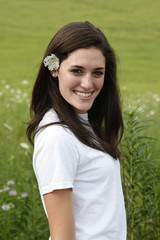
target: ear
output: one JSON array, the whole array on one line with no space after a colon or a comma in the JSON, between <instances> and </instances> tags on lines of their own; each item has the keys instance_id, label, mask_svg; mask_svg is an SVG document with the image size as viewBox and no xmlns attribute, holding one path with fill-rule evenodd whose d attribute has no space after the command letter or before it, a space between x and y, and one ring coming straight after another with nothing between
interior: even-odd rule
<instances>
[{"instance_id":1,"label":"ear","mask_svg":"<svg viewBox=\"0 0 160 240\"><path fill-rule=\"evenodd\" d=\"M54 70L50 71L50 72L53 78L56 78L58 75L56 70Z\"/></svg>"}]
</instances>

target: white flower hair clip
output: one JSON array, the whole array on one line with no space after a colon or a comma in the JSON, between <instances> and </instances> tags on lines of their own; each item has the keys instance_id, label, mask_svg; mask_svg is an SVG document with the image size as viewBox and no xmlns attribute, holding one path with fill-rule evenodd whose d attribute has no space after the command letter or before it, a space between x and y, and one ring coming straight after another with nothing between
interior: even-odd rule
<instances>
[{"instance_id":1,"label":"white flower hair clip","mask_svg":"<svg viewBox=\"0 0 160 240\"><path fill-rule=\"evenodd\" d=\"M48 67L48 70L52 71L53 70L57 70L59 67L59 59L55 54L51 54L45 58L43 62L45 67Z\"/></svg>"}]
</instances>

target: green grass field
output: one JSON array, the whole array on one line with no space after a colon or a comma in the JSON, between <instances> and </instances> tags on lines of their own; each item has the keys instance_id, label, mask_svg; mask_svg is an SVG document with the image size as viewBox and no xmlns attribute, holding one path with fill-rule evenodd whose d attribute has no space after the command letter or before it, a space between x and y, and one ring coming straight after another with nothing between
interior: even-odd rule
<instances>
[{"instance_id":1,"label":"green grass field","mask_svg":"<svg viewBox=\"0 0 160 240\"><path fill-rule=\"evenodd\" d=\"M151 111L156 104L156 111L160 112L160 66L159 68L160 54L159 48L160 40L160 17L159 19L160 2L156 0L151 1L147 0L137 0L133 1L121 0L103 0L99 1L91 0L83 0L79 1L73 0L61 0L57 1L53 0L0 0L0 24L1 28L0 35L0 79L6 83L0 85L2 93L5 85L9 84L11 88L24 90L30 99L32 89L42 56L50 40L59 28L65 24L72 21L90 21L103 30L116 52L118 61L118 77L124 105L135 102L139 104L144 104L147 111ZM14 114L7 113L6 105L8 101L1 98L2 105L0 112L2 121L7 121L12 122L12 117ZM152 113L150 117L156 120L156 130L151 132L154 134L159 133L159 127L157 118ZM22 118L22 122L28 120L28 108L23 108L24 113ZM22 84L22 80L27 80L29 84Z\"/></svg>"},{"instance_id":2,"label":"green grass field","mask_svg":"<svg viewBox=\"0 0 160 240\"><path fill-rule=\"evenodd\" d=\"M53 35L60 27L69 22L74 21L82 21L86 20L90 21L103 30L117 54L119 61L118 67L120 85L123 89L127 89L125 93L127 97L133 97L137 94L145 94L149 92L157 93L160 88L160 70L159 66L160 54L159 48L160 40L160 33L159 29L160 23L159 13L160 7L160 2L157 0L137 0L133 1L121 0L103 0L99 1L91 0L83 0L79 1L73 0L61 0L57 1L53 0L0 0L0 23L1 27L0 36L0 64L1 68L0 75L0 79L6 79L8 83L18 87L22 79L29 79L29 89L32 87L37 70L45 49Z\"/></svg>"},{"instance_id":3,"label":"green grass field","mask_svg":"<svg viewBox=\"0 0 160 240\"><path fill-rule=\"evenodd\" d=\"M12 215L3 215L4 222L0 227L0 239L5 240L9 239L18 240L34 240L43 238L47 238L41 226L44 217L38 193L30 159L29 155L32 151L32 147L28 145L25 133L25 122L29 121L29 104L32 89L39 66L45 50L50 40L60 27L72 21L83 21L87 20L91 22L101 29L105 34L110 42L116 53L118 61L118 75L122 98L124 107L125 105L133 107L140 105L139 109L145 111L142 116L142 120L152 120L155 122L149 122L150 128L146 130L146 134L156 139L152 147L152 158L160 165L159 151L160 129L160 69L159 65L160 59L160 53L159 49L160 41L160 20L159 16L160 6L160 1L138 0L129 1L125 0L83 0L79 1L73 0L0 0L0 102L0 164L1 168L0 175L0 193L6 182L11 179L15 181L20 192L28 192L30 197L28 201L29 207L31 211L28 216L28 204L23 209L23 204L20 195L13 202L16 206L16 201L21 204L21 208L28 217L29 227L25 230L25 224L19 228L17 237L13 238L9 228L10 226L14 233L18 230L12 229L13 223L7 219L12 219ZM32 233L30 238L25 237L25 231ZM2 204L7 197L0 197L0 204ZM5 232L5 222L9 221L7 230ZM3 212L0 205L0 220ZM22 222L17 220L17 227ZM15 218L13 210L13 222ZM21 214L17 210L15 214ZM37 193L33 193L35 188ZM155 240L159 238L149 238ZM47 223L43 224L46 228ZM16 215L18 219L20 215ZM36 216L36 211L39 212Z\"/></svg>"}]
</instances>

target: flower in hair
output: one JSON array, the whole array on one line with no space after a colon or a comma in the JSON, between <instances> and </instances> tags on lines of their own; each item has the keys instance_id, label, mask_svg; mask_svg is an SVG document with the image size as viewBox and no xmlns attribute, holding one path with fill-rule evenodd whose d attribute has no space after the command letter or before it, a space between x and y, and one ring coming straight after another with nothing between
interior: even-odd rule
<instances>
[{"instance_id":1,"label":"flower in hair","mask_svg":"<svg viewBox=\"0 0 160 240\"><path fill-rule=\"evenodd\" d=\"M48 67L48 70L52 71L53 70L57 70L59 67L59 58L54 54L50 54L52 55L47 56L44 60L43 62L45 67Z\"/></svg>"}]
</instances>

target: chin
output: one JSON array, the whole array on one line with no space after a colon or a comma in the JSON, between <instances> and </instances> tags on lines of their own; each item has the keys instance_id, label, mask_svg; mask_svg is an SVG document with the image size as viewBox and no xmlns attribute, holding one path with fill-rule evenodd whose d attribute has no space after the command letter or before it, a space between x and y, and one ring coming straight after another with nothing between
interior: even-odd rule
<instances>
[{"instance_id":1,"label":"chin","mask_svg":"<svg viewBox=\"0 0 160 240\"><path fill-rule=\"evenodd\" d=\"M73 106L76 112L79 113L86 113L91 109L92 105L90 106L83 107L81 106Z\"/></svg>"},{"instance_id":2,"label":"chin","mask_svg":"<svg viewBox=\"0 0 160 240\"><path fill-rule=\"evenodd\" d=\"M91 108L86 108L88 109L76 109L76 111L83 114L88 112L90 109Z\"/></svg>"}]
</instances>

